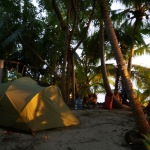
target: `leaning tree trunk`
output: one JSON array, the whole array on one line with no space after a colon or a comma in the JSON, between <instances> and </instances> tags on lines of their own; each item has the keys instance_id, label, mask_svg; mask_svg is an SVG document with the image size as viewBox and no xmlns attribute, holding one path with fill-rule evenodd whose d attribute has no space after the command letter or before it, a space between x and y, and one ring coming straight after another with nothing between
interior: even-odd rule
<instances>
[{"instance_id":1,"label":"leaning tree trunk","mask_svg":"<svg viewBox=\"0 0 150 150\"><path fill-rule=\"evenodd\" d=\"M131 107L136 124L138 129L141 133L145 134L149 133L150 135L150 128L147 121L143 111L141 105L135 92L133 88L133 86L131 82L129 74L127 70L126 64L124 59L120 48L118 42L113 26L112 22L110 18L108 9L106 0L100 0L100 7L103 19L105 24L106 30L108 34L112 48L113 52L114 50L115 57L119 70L120 73L123 81L123 86L124 86L127 93L127 95L130 101Z\"/></svg>"},{"instance_id":2,"label":"leaning tree trunk","mask_svg":"<svg viewBox=\"0 0 150 150\"><path fill-rule=\"evenodd\" d=\"M100 43L99 41L100 45L99 43L100 48L98 49L100 49L101 65L102 79L103 77L104 86L106 93L109 94L113 95L113 107L127 109L129 109L129 107L125 105L122 104L117 98L114 94L112 90L111 89L108 78L106 66L104 57L105 53L104 46L104 25L103 21L101 21L100 26Z\"/></svg>"},{"instance_id":3,"label":"leaning tree trunk","mask_svg":"<svg viewBox=\"0 0 150 150\"><path fill-rule=\"evenodd\" d=\"M105 90L107 94L112 94L113 96L113 93L110 86L107 73L106 68L104 56L105 55L104 48L104 26L103 21L101 21L100 26L100 50L101 64L102 78L103 78L104 86Z\"/></svg>"}]
</instances>

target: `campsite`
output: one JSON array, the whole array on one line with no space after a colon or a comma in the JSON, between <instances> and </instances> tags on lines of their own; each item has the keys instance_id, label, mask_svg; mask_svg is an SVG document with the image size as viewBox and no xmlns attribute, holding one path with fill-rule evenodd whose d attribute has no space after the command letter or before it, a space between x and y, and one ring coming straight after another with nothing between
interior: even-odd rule
<instances>
[{"instance_id":1,"label":"campsite","mask_svg":"<svg viewBox=\"0 0 150 150\"><path fill-rule=\"evenodd\" d=\"M66 150L74 150L74 149L78 150L85 149L89 150L93 149L110 150L117 149L122 150L126 150L131 148L129 143L125 140L130 140L130 137L125 136L127 132L133 131L137 129L134 121L132 112L128 110L112 109L107 109L100 105L96 107L89 109L83 109L80 107L77 109L73 108L69 108L64 102L60 91L58 87L56 86L43 87L38 85L36 81L28 77L23 77L9 83L4 83L0 85L1 92L0 107L0 145L2 150L24 149L33 150L45 150L49 149ZM137 143L131 140L133 148L137 150ZM131 137L136 139L138 137Z\"/></svg>"},{"instance_id":2,"label":"campsite","mask_svg":"<svg viewBox=\"0 0 150 150\"><path fill-rule=\"evenodd\" d=\"M150 150L150 68L149 59L145 59L150 56L150 0L49 0L1 0L0 5L0 107L0 150L65 150ZM134 61L137 57L141 61ZM142 63L141 58L145 58Z\"/></svg>"},{"instance_id":3,"label":"campsite","mask_svg":"<svg viewBox=\"0 0 150 150\"><path fill-rule=\"evenodd\" d=\"M45 150L49 149L54 150L84 150L82 149L90 150L94 150L92 149L99 150L130 150L130 146L126 142L124 136L127 131L132 130L135 126L134 119L133 121L132 113L128 111L116 110L108 110L100 108L92 110L73 110L73 112L80 121L80 124L75 126L56 128L37 132L35 136L23 132L19 132L14 130L7 130L0 127L0 146L1 150L13 150L17 149L26 150Z\"/></svg>"},{"instance_id":4,"label":"campsite","mask_svg":"<svg viewBox=\"0 0 150 150\"><path fill-rule=\"evenodd\" d=\"M58 87L54 86L44 87L38 85L36 81L28 77L23 77L9 83L4 83L0 85L1 92L0 105L0 145L2 150L24 149L47 150L48 148L61 150L66 149L70 150L79 149L77 150L85 149L89 150L94 149L110 150L114 149L125 150L130 148L128 144L125 139L125 134L129 131L135 130L136 128L132 113L131 111L116 109L105 109L100 106L90 109L81 109L70 108L64 102L60 91Z\"/></svg>"}]
</instances>

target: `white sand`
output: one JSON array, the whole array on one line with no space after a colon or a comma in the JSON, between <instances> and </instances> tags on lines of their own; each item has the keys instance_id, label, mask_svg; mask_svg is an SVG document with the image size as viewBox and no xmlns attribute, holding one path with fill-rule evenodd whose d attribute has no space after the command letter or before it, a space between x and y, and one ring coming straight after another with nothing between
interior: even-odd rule
<instances>
[{"instance_id":1,"label":"white sand","mask_svg":"<svg viewBox=\"0 0 150 150\"><path fill-rule=\"evenodd\" d=\"M126 143L124 139L124 134L129 130L134 128L135 124L131 112L127 111L119 110L108 110L97 108L98 109L86 110L78 110L73 112L79 119L81 123L80 125L76 126L67 127L41 131L37 132L36 136L32 136L32 135L19 132L10 132L1 128L0 129L0 150L56 150L130 150Z\"/></svg>"}]
</instances>

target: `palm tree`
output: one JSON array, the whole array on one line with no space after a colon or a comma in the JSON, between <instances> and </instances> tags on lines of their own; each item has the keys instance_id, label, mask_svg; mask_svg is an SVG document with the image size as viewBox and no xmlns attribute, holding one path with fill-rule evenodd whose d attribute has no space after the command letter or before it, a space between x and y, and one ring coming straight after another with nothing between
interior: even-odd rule
<instances>
[{"instance_id":1,"label":"palm tree","mask_svg":"<svg viewBox=\"0 0 150 150\"><path fill-rule=\"evenodd\" d=\"M78 82L81 86L79 90L79 94L83 96L81 97L87 96L88 94L93 92L91 87L100 87L99 80L101 80L100 70L98 65L99 61L98 50L98 34L96 33L90 37L86 37L83 42L83 50L81 54L80 58L76 59L76 68L77 66L76 74L78 81Z\"/></svg>"},{"instance_id":2,"label":"palm tree","mask_svg":"<svg viewBox=\"0 0 150 150\"><path fill-rule=\"evenodd\" d=\"M149 51L148 46L145 42L143 38L143 35L147 35L150 31L149 28L147 28L149 25L148 19L150 18L148 17L149 11L149 5L145 0L143 1L128 1L120 0L120 3L123 3L126 7L123 9L116 10L112 11L112 19L115 19L114 25L116 29L117 38L118 38L122 53L123 53L124 58L128 63L128 71L131 77L132 76L133 76L134 71L130 70L132 69L132 62L133 56L140 55L141 55L144 53ZM119 83L115 84L118 85L118 84ZM124 87L121 88L124 89Z\"/></svg>"},{"instance_id":3,"label":"palm tree","mask_svg":"<svg viewBox=\"0 0 150 150\"><path fill-rule=\"evenodd\" d=\"M129 54L126 57L128 61L128 70L130 75L131 73L132 63L132 59L134 55L135 44L136 45L146 45L143 39L143 35L146 34L150 33L150 31L147 27L149 24L149 15L150 11L149 10L150 6L148 1L146 0L138 1L130 0L120 0L120 3L125 5L127 8L119 10L115 11L117 10L112 11L112 19L117 19L117 23L115 23L115 26L119 26L118 27L120 31L124 31L124 33L122 33L120 32L117 37L120 39L120 34L123 41L119 40L121 46L123 46L126 54ZM122 50L123 52L123 47ZM124 47L125 46L127 47ZM145 47L146 49L146 46Z\"/></svg>"},{"instance_id":4,"label":"palm tree","mask_svg":"<svg viewBox=\"0 0 150 150\"><path fill-rule=\"evenodd\" d=\"M145 67L137 65L133 65L134 71L134 78L136 82L137 86L138 89L137 89L139 93L138 95L141 103L145 103L149 102L146 100L150 100L147 98L149 98L150 88L150 75L149 77L150 72L150 68Z\"/></svg>"},{"instance_id":5,"label":"palm tree","mask_svg":"<svg viewBox=\"0 0 150 150\"><path fill-rule=\"evenodd\" d=\"M111 95L113 99L114 96L114 107L118 107L123 108L122 104L121 103L116 97L113 93L113 91L111 89L108 78L107 72L104 56L105 56L104 45L104 25L102 20L101 18L100 25L100 43L99 41L100 49L99 47L100 51L101 65L101 69L104 85L104 86L106 93L106 98L107 96L107 95Z\"/></svg>"},{"instance_id":6,"label":"palm tree","mask_svg":"<svg viewBox=\"0 0 150 150\"><path fill-rule=\"evenodd\" d=\"M143 111L140 103L137 96L135 90L134 92L133 86L131 82L129 74L127 70L126 64L120 49L116 35L114 30L112 22L110 18L106 0L100 0L100 5L101 13L103 17L107 33L109 37L111 43L112 49L114 52L115 57L119 70L120 73L123 81L123 84L127 93L127 95L130 101L131 105L131 107L135 121L137 125L138 130L142 133L145 134L150 133L150 128L147 121Z\"/></svg>"}]
</instances>

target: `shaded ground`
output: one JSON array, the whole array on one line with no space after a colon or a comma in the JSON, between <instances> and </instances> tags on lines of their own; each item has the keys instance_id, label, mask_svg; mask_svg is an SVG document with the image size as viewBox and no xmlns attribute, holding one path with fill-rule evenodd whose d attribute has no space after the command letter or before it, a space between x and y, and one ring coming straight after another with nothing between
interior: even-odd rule
<instances>
[{"instance_id":1,"label":"shaded ground","mask_svg":"<svg viewBox=\"0 0 150 150\"><path fill-rule=\"evenodd\" d=\"M36 136L31 136L33 135L23 133L5 130L1 128L0 131L0 150L49 150L47 149L54 150L130 150L129 146L126 143L124 137L125 133L135 127L135 124L132 115L131 111L115 110L109 110L98 108L97 109L83 110L78 110L73 113L80 119L81 125L64 128L60 128L42 131L37 133Z\"/></svg>"}]
</instances>

